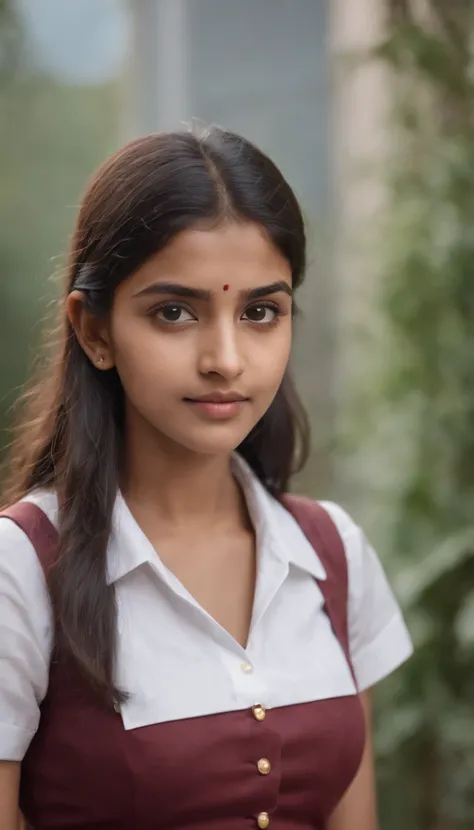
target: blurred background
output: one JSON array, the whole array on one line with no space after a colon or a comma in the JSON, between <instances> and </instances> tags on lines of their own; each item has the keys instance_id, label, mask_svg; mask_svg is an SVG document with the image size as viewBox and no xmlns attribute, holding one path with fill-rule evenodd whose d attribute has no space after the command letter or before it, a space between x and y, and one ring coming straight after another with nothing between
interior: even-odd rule
<instances>
[{"instance_id":1,"label":"blurred background","mask_svg":"<svg viewBox=\"0 0 474 830\"><path fill-rule=\"evenodd\" d=\"M313 422L313 458L296 486L315 496L339 499L362 522L378 549L405 610L416 645L416 657L377 690L376 735L382 830L466 830L474 828L474 536L474 0L0 0L0 434L3 450L8 445L12 405L38 349L44 319L55 295L83 184L99 162L127 139L144 132L176 127L192 119L233 129L254 140L276 160L295 188L306 214L310 247L308 277L299 302L304 311L297 335L295 369Z\"/></svg>"}]
</instances>

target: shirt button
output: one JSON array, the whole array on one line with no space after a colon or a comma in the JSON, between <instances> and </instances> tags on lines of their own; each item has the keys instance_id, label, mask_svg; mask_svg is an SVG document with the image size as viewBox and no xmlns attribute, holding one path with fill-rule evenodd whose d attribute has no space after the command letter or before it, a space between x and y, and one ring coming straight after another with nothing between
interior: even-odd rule
<instances>
[{"instance_id":1,"label":"shirt button","mask_svg":"<svg viewBox=\"0 0 474 830\"><path fill-rule=\"evenodd\" d=\"M266 712L265 708L261 705L257 704L252 707L252 711L254 718L258 721L262 721L264 720L266 716Z\"/></svg>"},{"instance_id":2,"label":"shirt button","mask_svg":"<svg viewBox=\"0 0 474 830\"><path fill-rule=\"evenodd\" d=\"M241 666L241 671L246 674L249 674L253 672L253 668L251 664L247 663L242 663Z\"/></svg>"},{"instance_id":3,"label":"shirt button","mask_svg":"<svg viewBox=\"0 0 474 830\"><path fill-rule=\"evenodd\" d=\"M258 814L257 821L258 827L262 829L260 830L266 830L264 829L269 827L270 822L270 818L268 813L266 812L262 812Z\"/></svg>"},{"instance_id":4,"label":"shirt button","mask_svg":"<svg viewBox=\"0 0 474 830\"><path fill-rule=\"evenodd\" d=\"M263 758L258 761L257 766L259 773L263 775L268 775L271 771L271 764L269 760L265 758Z\"/></svg>"}]
</instances>

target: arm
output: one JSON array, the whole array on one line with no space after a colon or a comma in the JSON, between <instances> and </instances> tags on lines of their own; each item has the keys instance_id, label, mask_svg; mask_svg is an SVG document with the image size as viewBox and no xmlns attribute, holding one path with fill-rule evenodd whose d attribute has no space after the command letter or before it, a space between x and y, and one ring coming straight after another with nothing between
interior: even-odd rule
<instances>
[{"instance_id":1,"label":"arm","mask_svg":"<svg viewBox=\"0 0 474 830\"><path fill-rule=\"evenodd\" d=\"M366 724L366 741L364 753L358 773L331 817L326 830L378 830L373 752L371 706L370 692L366 691L361 694L361 700L364 711Z\"/></svg>"},{"instance_id":2,"label":"arm","mask_svg":"<svg viewBox=\"0 0 474 830\"><path fill-rule=\"evenodd\" d=\"M0 519L0 628L1 660L0 679L0 830L21 830L25 827L20 815L18 802L21 762L37 728L40 716L39 705L46 693L49 673L50 647L52 636L52 616L48 594L42 570L30 542L20 529L9 520Z\"/></svg>"},{"instance_id":3,"label":"arm","mask_svg":"<svg viewBox=\"0 0 474 830\"><path fill-rule=\"evenodd\" d=\"M0 830L21 830L24 826L19 812L18 799L20 775L20 763L16 762L0 761Z\"/></svg>"}]
</instances>

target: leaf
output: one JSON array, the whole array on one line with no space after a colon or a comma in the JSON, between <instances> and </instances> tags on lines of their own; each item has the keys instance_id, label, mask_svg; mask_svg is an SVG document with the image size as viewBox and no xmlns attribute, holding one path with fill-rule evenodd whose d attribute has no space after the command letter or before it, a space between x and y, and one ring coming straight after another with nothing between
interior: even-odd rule
<instances>
[{"instance_id":1,"label":"leaf","mask_svg":"<svg viewBox=\"0 0 474 830\"><path fill-rule=\"evenodd\" d=\"M468 597L461 608L456 618L455 627L456 633L459 640L463 646L474 646L474 590Z\"/></svg>"},{"instance_id":2,"label":"leaf","mask_svg":"<svg viewBox=\"0 0 474 830\"><path fill-rule=\"evenodd\" d=\"M424 720L424 713L422 707L413 704L401 707L390 713L390 716L382 720L376 735L376 750L379 756L388 756L400 749L405 742L413 737L423 724Z\"/></svg>"},{"instance_id":3,"label":"leaf","mask_svg":"<svg viewBox=\"0 0 474 830\"><path fill-rule=\"evenodd\" d=\"M474 558L474 526L472 526L448 537L421 561L404 569L396 578L396 588L406 606L415 605L427 589L437 582L467 559Z\"/></svg>"}]
</instances>

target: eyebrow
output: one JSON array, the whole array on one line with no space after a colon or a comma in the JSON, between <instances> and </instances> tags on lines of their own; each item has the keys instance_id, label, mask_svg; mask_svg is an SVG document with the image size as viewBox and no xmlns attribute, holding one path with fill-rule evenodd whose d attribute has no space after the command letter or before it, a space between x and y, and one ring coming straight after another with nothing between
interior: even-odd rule
<instances>
[{"instance_id":1,"label":"eyebrow","mask_svg":"<svg viewBox=\"0 0 474 830\"><path fill-rule=\"evenodd\" d=\"M160 283L150 285L138 292L133 296L140 297L154 295L171 295L186 298L191 298L209 302L216 292L197 288L193 288L177 283ZM258 299L276 293L283 292L291 297L293 293L291 286L286 281L278 281L241 292L246 300Z\"/></svg>"}]
</instances>

